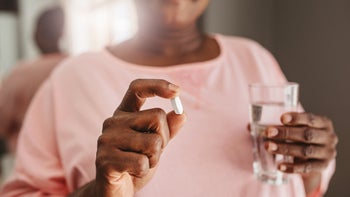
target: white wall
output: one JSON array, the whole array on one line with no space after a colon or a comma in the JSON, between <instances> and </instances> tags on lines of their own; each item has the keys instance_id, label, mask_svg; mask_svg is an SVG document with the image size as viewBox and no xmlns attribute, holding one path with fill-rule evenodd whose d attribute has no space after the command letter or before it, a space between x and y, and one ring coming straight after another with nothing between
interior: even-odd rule
<instances>
[{"instance_id":1,"label":"white wall","mask_svg":"<svg viewBox=\"0 0 350 197\"><path fill-rule=\"evenodd\" d=\"M16 63L18 58L18 51L17 22L17 18L14 14L5 12L0 12L0 27L7 27L5 28L1 28L0 31L0 78L6 74L8 72L12 65Z\"/></svg>"},{"instance_id":2,"label":"white wall","mask_svg":"<svg viewBox=\"0 0 350 197\"><path fill-rule=\"evenodd\" d=\"M38 15L45 8L49 6L58 1L59 0L19 0L19 13L17 17L14 13L4 12L0 12L0 27L5 27L0 29L0 79L20 60L27 59L31 59L35 58L39 54L33 41L33 32L36 19Z\"/></svg>"},{"instance_id":3,"label":"white wall","mask_svg":"<svg viewBox=\"0 0 350 197\"><path fill-rule=\"evenodd\" d=\"M130 37L135 33L137 28L136 11L134 7L133 0L65 0L64 3L66 18L66 37L67 49L70 54L77 54L88 51L95 50L100 50L107 45L119 43Z\"/></svg>"}]
</instances>

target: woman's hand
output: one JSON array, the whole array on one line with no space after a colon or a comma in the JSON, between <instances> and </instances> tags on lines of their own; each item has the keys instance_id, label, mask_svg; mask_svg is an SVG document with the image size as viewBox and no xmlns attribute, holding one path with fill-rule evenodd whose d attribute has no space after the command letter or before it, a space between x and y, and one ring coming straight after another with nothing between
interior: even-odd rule
<instances>
[{"instance_id":1,"label":"woman's hand","mask_svg":"<svg viewBox=\"0 0 350 197\"><path fill-rule=\"evenodd\" d=\"M294 158L294 163L283 163L279 164L279 170L288 173L297 173L302 175L304 179L305 188L308 194L308 190L312 191L315 187L319 186L321 173L336 156L336 146L338 142L338 138L334 131L332 121L325 117L314 115L310 113L286 113L281 116L281 121L284 126L271 126L266 129L265 134L267 141L265 145L266 149L273 154L279 154L293 156ZM316 176L318 180L314 180Z\"/></svg>"},{"instance_id":2,"label":"woman's hand","mask_svg":"<svg viewBox=\"0 0 350 197\"><path fill-rule=\"evenodd\" d=\"M161 109L151 109L140 111L140 108L148 97L158 96L169 99L179 95L179 87L176 86L164 80L143 80L139 79L132 82L122 102L112 117L104 121L102 133L98 140L98 147L96 159L96 169L95 192L102 196L116 196L116 194L124 194L128 196L141 189L152 177L154 173L162 152L168 143L176 134L185 122L185 115L176 115L173 111L167 114ZM123 193L128 191L133 193Z\"/></svg>"},{"instance_id":3,"label":"woman's hand","mask_svg":"<svg viewBox=\"0 0 350 197\"><path fill-rule=\"evenodd\" d=\"M293 164L289 163L284 163L279 165L279 170L289 173L298 173L305 174L313 172L321 172L327 167L330 161L336 157L336 144L338 143L338 139L334 131L332 122L328 118L307 113L287 113L282 115L281 120L284 126L272 126L268 127L265 133L265 137L269 140L266 143L267 150L274 154L290 155L294 157L295 161Z\"/></svg>"}]
</instances>

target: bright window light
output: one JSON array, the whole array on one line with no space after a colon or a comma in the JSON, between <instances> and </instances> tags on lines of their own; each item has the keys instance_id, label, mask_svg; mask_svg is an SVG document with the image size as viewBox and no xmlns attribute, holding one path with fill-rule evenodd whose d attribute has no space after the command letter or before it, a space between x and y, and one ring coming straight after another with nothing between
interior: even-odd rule
<instances>
[{"instance_id":1,"label":"bright window light","mask_svg":"<svg viewBox=\"0 0 350 197\"><path fill-rule=\"evenodd\" d=\"M86 51L103 49L102 48L111 44L116 44L130 38L137 30L136 10L135 9L133 0L65 0L64 3L67 16L66 36L67 50L72 54L78 54Z\"/></svg>"}]
</instances>

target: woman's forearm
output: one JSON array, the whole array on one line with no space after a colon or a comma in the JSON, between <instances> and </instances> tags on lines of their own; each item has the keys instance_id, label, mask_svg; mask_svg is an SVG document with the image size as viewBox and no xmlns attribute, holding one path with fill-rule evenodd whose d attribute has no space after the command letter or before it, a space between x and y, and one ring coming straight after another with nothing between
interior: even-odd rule
<instances>
[{"instance_id":1,"label":"woman's forearm","mask_svg":"<svg viewBox=\"0 0 350 197\"><path fill-rule=\"evenodd\" d=\"M96 187L95 184L95 180L94 180L90 182L84 186L77 190L72 193L73 194L68 195L68 197L91 197L100 196L102 195L97 195Z\"/></svg>"},{"instance_id":2,"label":"woman's forearm","mask_svg":"<svg viewBox=\"0 0 350 197\"><path fill-rule=\"evenodd\" d=\"M83 186L72 193L72 194L68 195L68 197L97 197L95 196L102 197L133 197L135 193L132 181L129 181L132 179L121 179L117 181L112 183L107 184L107 183L104 184L95 180L92 181Z\"/></svg>"},{"instance_id":3,"label":"woman's forearm","mask_svg":"<svg viewBox=\"0 0 350 197\"><path fill-rule=\"evenodd\" d=\"M307 197L320 197L323 195L321 194L320 194L317 196L314 195L315 193L319 188L321 184L321 182L322 174L318 172L316 173L312 173L304 175L302 175L302 177L306 194Z\"/></svg>"}]
</instances>

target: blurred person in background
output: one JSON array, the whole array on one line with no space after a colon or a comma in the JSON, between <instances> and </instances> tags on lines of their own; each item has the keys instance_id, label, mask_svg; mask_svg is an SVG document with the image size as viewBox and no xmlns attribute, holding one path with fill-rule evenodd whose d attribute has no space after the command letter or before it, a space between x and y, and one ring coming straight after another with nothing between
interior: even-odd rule
<instances>
[{"instance_id":1,"label":"blurred person in background","mask_svg":"<svg viewBox=\"0 0 350 197\"><path fill-rule=\"evenodd\" d=\"M46 10L38 17L34 35L34 39L37 46L41 53L41 55L35 60L21 62L14 66L14 69L5 77L0 90L0 136L2 140L2 153L9 152L11 155L15 153L17 141L17 137L20 130L27 110L37 90L45 79L49 76L51 72L66 56L65 54L61 52L59 45L60 40L63 34L64 24L64 14L62 8L58 6L56 6ZM3 171L2 176L8 172Z\"/></svg>"},{"instance_id":2,"label":"blurred person in background","mask_svg":"<svg viewBox=\"0 0 350 197\"><path fill-rule=\"evenodd\" d=\"M331 120L322 116L306 113L286 113L281 118L282 122L273 132L265 131L264 135L268 140L265 147L273 154L293 155L296 163L280 163L279 170L291 174L289 183L279 186L264 184L255 178L252 167L252 146L249 134L245 132L248 121L248 84L255 82L266 83L282 83L287 81L271 53L255 42L247 39L216 34L212 35L201 33L195 24L208 5L209 0L135 0L139 19L139 32L131 39L118 45L108 47L103 51L83 54L65 61L50 77L41 88L32 104L20 135L15 171L12 178L1 191L3 196L69 196L168 197L222 196L279 197L318 197L323 195L334 171L337 139ZM186 114L177 114L171 110L169 100L181 94Z\"/></svg>"}]
</instances>

